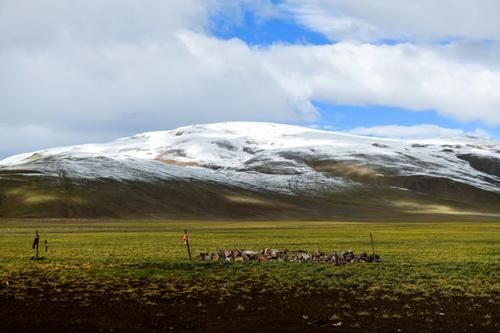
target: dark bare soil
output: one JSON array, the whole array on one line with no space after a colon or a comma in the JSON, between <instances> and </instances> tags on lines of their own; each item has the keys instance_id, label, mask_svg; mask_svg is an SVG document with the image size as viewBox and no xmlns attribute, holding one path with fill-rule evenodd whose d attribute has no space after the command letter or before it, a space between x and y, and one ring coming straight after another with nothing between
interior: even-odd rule
<instances>
[{"instance_id":1,"label":"dark bare soil","mask_svg":"<svg viewBox=\"0 0 500 333\"><path fill-rule=\"evenodd\" d=\"M92 298L90 303L84 304L69 302L51 301L35 298L28 300L0 299L0 332L289 332L500 332L499 304L491 299L481 298L445 298L441 297L427 298L407 296L364 300L355 294L346 295L333 292L327 294L304 296L291 298L276 295L248 297L235 297L221 298L204 296L184 299L159 300L151 304L143 304L131 299L114 303L103 297Z\"/></svg>"}]
</instances>

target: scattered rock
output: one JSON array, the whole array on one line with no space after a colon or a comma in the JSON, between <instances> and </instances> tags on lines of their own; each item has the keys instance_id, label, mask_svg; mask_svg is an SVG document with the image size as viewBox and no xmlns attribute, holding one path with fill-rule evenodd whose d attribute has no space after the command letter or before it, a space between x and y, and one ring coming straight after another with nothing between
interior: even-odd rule
<instances>
[{"instance_id":1,"label":"scattered rock","mask_svg":"<svg viewBox=\"0 0 500 333\"><path fill-rule=\"evenodd\" d=\"M253 260L257 258L257 252L249 250L244 250L243 252L242 250L242 255L245 260Z\"/></svg>"},{"instance_id":2,"label":"scattered rock","mask_svg":"<svg viewBox=\"0 0 500 333\"><path fill-rule=\"evenodd\" d=\"M329 253L322 252L318 249L313 252L309 252L301 250L297 251L293 251L286 249L282 251L270 248L265 248L258 252L252 250L230 249L219 249L216 253L200 252L198 258L203 261L218 261L222 260L243 262L244 261L259 261L264 262L272 260L291 262L300 262L329 263L338 265L355 262L365 262L369 263L382 261L379 255L375 254L368 255L365 251L361 251L357 255L351 250L343 252L339 255L337 252Z\"/></svg>"}]
</instances>

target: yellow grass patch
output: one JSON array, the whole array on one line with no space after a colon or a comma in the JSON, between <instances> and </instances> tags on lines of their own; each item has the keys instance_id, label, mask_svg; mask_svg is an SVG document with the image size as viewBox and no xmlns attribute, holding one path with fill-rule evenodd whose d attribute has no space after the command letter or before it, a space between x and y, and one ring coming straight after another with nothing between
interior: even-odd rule
<instances>
[{"instance_id":1,"label":"yellow grass patch","mask_svg":"<svg viewBox=\"0 0 500 333\"><path fill-rule=\"evenodd\" d=\"M170 164L180 166L201 166L199 163L190 161L180 161L172 159L167 159L157 158L156 160L166 164Z\"/></svg>"},{"instance_id":2,"label":"yellow grass patch","mask_svg":"<svg viewBox=\"0 0 500 333\"><path fill-rule=\"evenodd\" d=\"M407 213L433 214L458 215L468 215L491 216L498 216L498 214L493 214L483 213L475 211L468 211L460 210L450 206L433 204L427 204L409 201L396 201L392 203L392 204Z\"/></svg>"},{"instance_id":3,"label":"yellow grass patch","mask_svg":"<svg viewBox=\"0 0 500 333\"><path fill-rule=\"evenodd\" d=\"M27 188L19 187L20 188L13 189L6 192L8 196L19 197L18 199L22 201L27 204L39 204L56 201L72 202L78 204L83 204L87 201L80 197L76 196L62 195L49 193L45 193L32 190Z\"/></svg>"},{"instance_id":4,"label":"yellow grass patch","mask_svg":"<svg viewBox=\"0 0 500 333\"><path fill-rule=\"evenodd\" d=\"M380 172L372 167L368 166L364 166L346 163L341 163L319 165L314 167L315 170L321 172L326 172L341 176L356 177L364 177L373 178L381 176Z\"/></svg>"},{"instance_id":5,"label":"yellow grass patch","mask_svg":"<svg viewBox=\"0 0 500 333\"><path fill-rule=\"evenodd\" d=\"M272 203L268 201L256 198L248 197L249 196L231 195L226 195L225 198L228 201L236 203L248 204L259 205L263 205L268 206L272 205Z\"/></svg>"}]
</instances>

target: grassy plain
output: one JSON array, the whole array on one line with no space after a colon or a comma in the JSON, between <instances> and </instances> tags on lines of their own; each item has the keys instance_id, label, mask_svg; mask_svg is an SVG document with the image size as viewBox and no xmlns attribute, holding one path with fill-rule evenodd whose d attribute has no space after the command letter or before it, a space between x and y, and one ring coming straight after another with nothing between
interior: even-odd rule
<instances>
[{"instance_id":1,"label":"grassy plain","mask_svg":"<svg viewBox=\"0 0 500 333\"><path fill-rule=\"evenodd\" d=\"M236 298L240 302L264 298L314 299L315 295L334 298L324 304L336 308L328 310L331 315L324 319L329 326L350 323L350 329L363 328L363 318L374 316L387 322L407 320L408 316L426 321L428 316L446 316L445 304L453 304L455 299L465 303L463 310L479 313L477 322L470 322L475 327L498 329L498 318L491 310L500 307L500 222L386 223L365 222L283 221L261 221L257 222L217 221L38 220L0 220L0 300L27 304L45 302L70 303L85 307L93 306L97 300L108 302L132 302L152 307L184 300L219 304ZM383 258L383 263L363 264L348 264L337 267L329 264L268 262L264 263L251 262L239 263L188 261L182 238L184 227L190 232L193 253L229 248L259 249L269 247L280 249L336 251L353 250L370 252L369 232L373 232L376 250ZM48 239L49 251L42 260L31 261L31 244L35 228L39 230L42 242ZM437 301L436 314L424 305ZM309 314L300 319L308 322ZM392 304L383 310L385 303Z\"/></svg>"}]
</instances>

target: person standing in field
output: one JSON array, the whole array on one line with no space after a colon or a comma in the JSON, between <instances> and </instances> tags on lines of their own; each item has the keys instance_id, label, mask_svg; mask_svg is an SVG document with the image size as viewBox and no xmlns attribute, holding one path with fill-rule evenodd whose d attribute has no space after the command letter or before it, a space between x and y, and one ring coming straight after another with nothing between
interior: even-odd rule
<instances>
[{"instance_id":1,"label":"person standing in field","mask_svg":"<svg viewBox=\"0 0 500 333\"><path fill-rule=\"evenodd\" d=\"M35 259L39 259L38 258L39 251L38 253L39 247L39 243L40 237L37 229L35 232L35 237L33 241L32 249L36 250L35 251Z\"/></svg>"}]
</instances>

